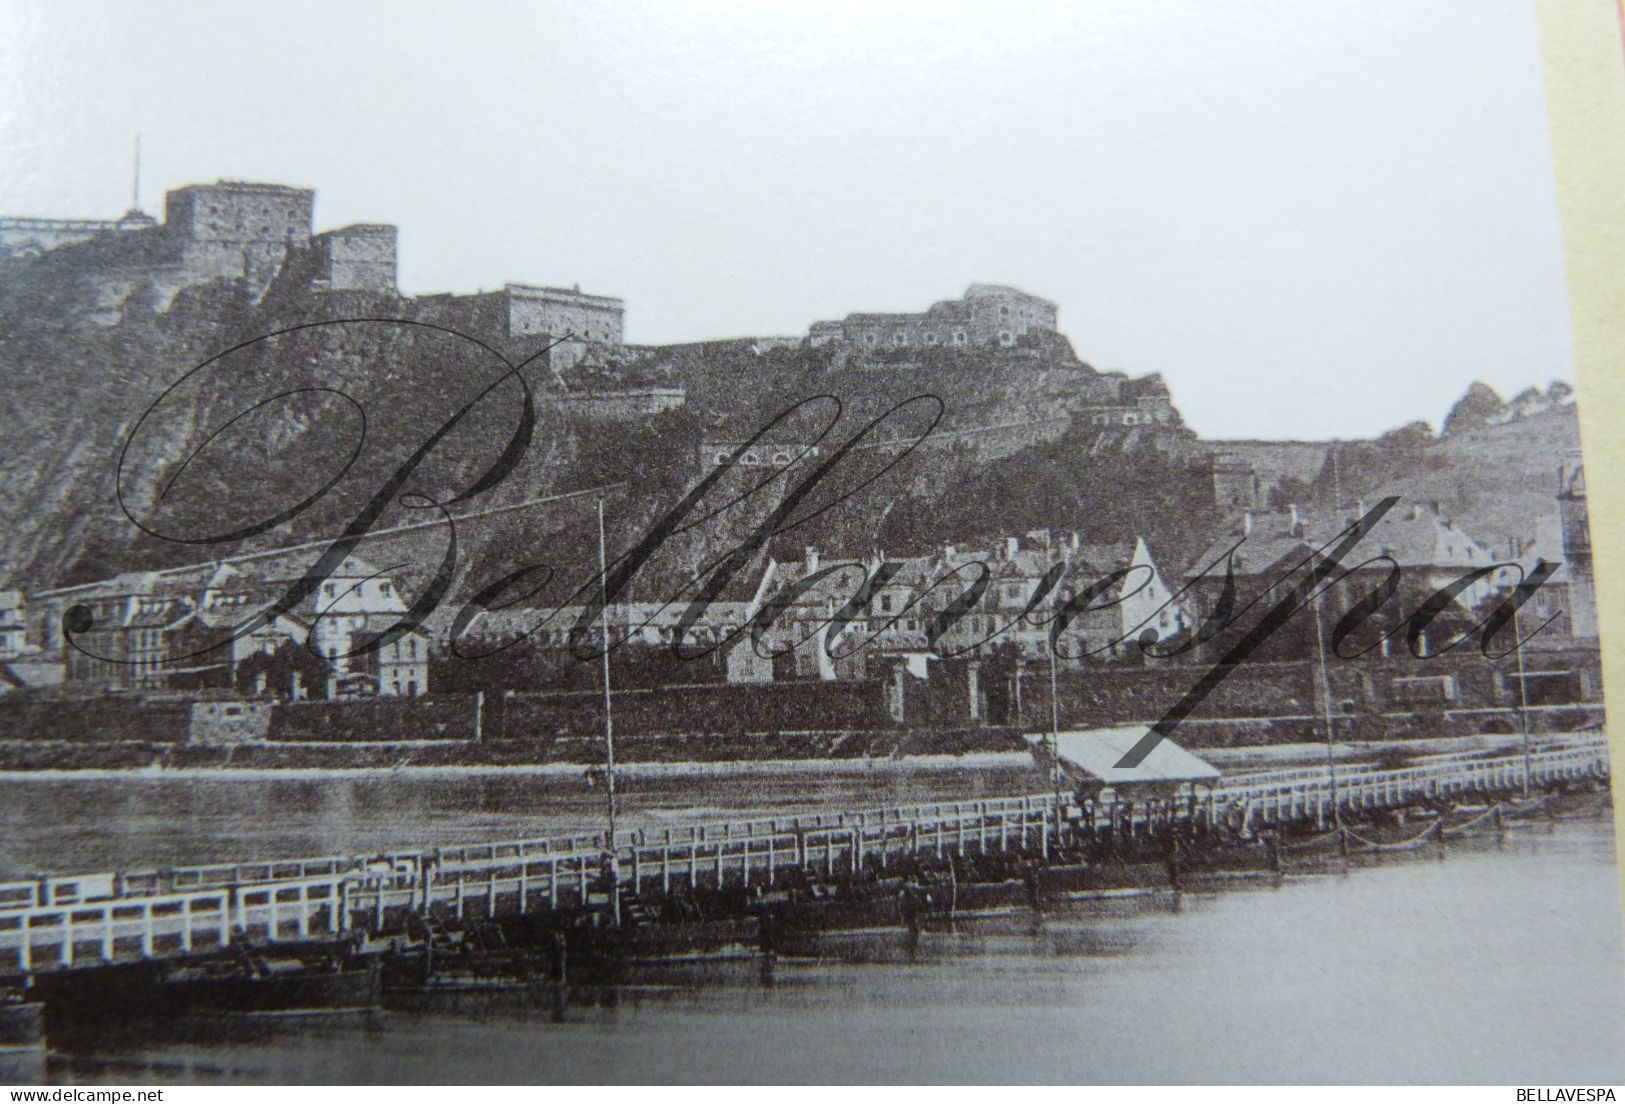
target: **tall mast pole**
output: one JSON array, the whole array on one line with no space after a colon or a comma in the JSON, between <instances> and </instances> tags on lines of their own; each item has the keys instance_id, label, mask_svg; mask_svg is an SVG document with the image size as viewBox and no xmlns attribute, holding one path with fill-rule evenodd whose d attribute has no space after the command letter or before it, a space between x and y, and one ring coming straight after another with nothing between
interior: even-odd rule
<instances>
[{"instance_id":1,"label":"tall mast pole","mask_svg":"<svg viewBox=\"0 0 1625 1104\"><path fill-rule=\"evenodd\" d=\"M1526 800L1531 796L1531 781L1532 767L1528 716L1527 681L1525 672L1519 616L1519 607L1515 599L1513 609L1513 622L1520 707L1519 714L1522 739L1523 767L1523 795Z\"/></svg>"},{"instance_id":2,"label":"tall mast pole","mask_svg":"<svg viewBox=\"0 0 1625 1104\"><path fill-rule=\"evenodd\" d=\"M141 139L139 134L135 136L133 170L132 201L132 210L137 212L140 208L139 194L140 184Z\"/></svg>"},{"instance_id":3,"label":"tall mast pole","mask_svg":"<svg viewBox=\"0 0 1625 1104\"><path fill-rule=\"evenodd\" d=\"M1322 692L1322 702L1326 735L1327 761L1332 803L1333 825L1340 824L1340 809L1335 759L1331 691L1327 666L1321 608L1325 593L1324 589L1315 597L1314 610L1318 665Z\"/></svg>"},{"instance_id":4,"label":"tall mast pole","mask_svg":"<svg viewBox=\"0 0 1625 1104\"><path fill-rule=\"evenodd\" d=\"M610 671L610 647L607 584L607 559L603 497L598 497L597 516L600 569L600 625L601 629L604 742L606 761L607 834L605 852L605 871L609 881L608 889L613 922L618 927L620 922L618 872L616 868L616 818L615 769Z\"/></svg>"},{"instance_id":5,"label":"tall mast pole","mask_svg":"<svg viewBox=\"0 0 1625 1104\"><path fill-rule=\"evenodd\" d=\"M1051 729L1048 744L1056 829L1059 834L1062 814L1062 793L1063 771L1059 755L1059 707L1057 666L1061 635L1059 630L1049 651L1049 664ZM1052 624L1059 611L1058 607L1060 587L1057 583L1051 602ZM1070 554L1065 559L1070 568ZM1069 570L1063 573L1064 579Z\"/></svg>"}]
</instances>

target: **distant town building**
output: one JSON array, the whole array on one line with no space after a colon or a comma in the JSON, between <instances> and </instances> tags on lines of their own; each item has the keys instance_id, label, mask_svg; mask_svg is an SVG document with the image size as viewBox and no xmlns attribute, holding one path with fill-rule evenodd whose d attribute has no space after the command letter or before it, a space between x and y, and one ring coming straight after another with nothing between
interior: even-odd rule
<instances>
[{"instance_id":1,"label":"distant town building","mask_svg":"<svg viewBox=\"0 0 1625 1104\"><path fill-rule=\"evenodd\" d=\"M1598 636L1595 583L1583 460L1576 450L1568 455L1559 470L1558 495L1564 560L1570 572L1570 610L1573 636L1594 638Z\"/></svg>"},{"instance_id":2,"label":"distant town building","mask_svg":"<svg viewBox=\"0 0 1625 1104\"><path fill-rule=\"evenodd\" d=\"M0 661L16 658L28 652L27 637L26 601L20 590L0 590Z\"/></svg>"},{"instance_id":3,"label":"distant town building","mask_svg":"<svg viewBox=\"0 0 1625 1104\"><path fill-rule=\"evenodd\" d=\"M1400 503L1392 507L1341 562L1337 585L1327 591L1320 610L1326 633L1361 599L1381 588L1394 564L1400 569L1400 591L1371 621L1389 630L1433 595L1473 571L1491 567L1499 561L1483 543L1461 530L1437 501L1428 505ZM1191 562L1186 576L1198 624L1220 608L1228 571L1233 571L1237 610L1274 588L1282 597L1319 562L1320 548L1337 544L1340 535L1366 513L1366 503L1357 502L1343 509L1304 510L1293 504L1281 510L1241 512L1228 530L1209 543ZM1303 615L1275 634L1258 655L1270 658L1298 658L1316 653L1312 617ZM1452 604L1459 614L1469 614L1498 591L1496 578L1487 574L1458 592ZM1385 655L1406 645L1402 634L1371 644ZM1220 653L1235 639L1233 634L1216 638L1209 649ZM1432 645L1424 632L1419 643L1425 654ZM1245 623L1257 621L1257 611Z\"/></svg>"},{"instance_id":4,"label":"distant town building","mask_svg":"<svg viewBox=\"0 0 1625 1104\"><path fill-rule=\"evenodd\" d=\"M809 344L818 345L839 341L860 349L1013 345L1021 338L1032 332L1056 332L1058 310L1054 303L1011 287L976 283L958 300L939 301L921 313L852 313L842 320L814 322L809 330Z\"/></svg>"},{"instance_id":5,"label":"distant town building","mask_svg":"<svg viewBox=\"0 0 1625 1104\"><path fill-rule=\"evenodd\" d=\"M1593 645L1598 634L1596 599L1583 464L1578 449L1565 457L1557 472L1557 516L1543 519L1532 539L1512 538L1504 559L1517 565L1518 571L1507 569L1496 579L1503 589L1512 590L1543 560L1551 570L1539 587L1529 596L1519 610L1521 636L1529 636L1537 648L1574 643L1574 638L1588 638Z\"/></svg>"},{"instance_id":6,"label":"distant town building","mask_svg":"<svg viewBox=\"0 0 1625 1104\"><path fill-rule=\"evenodd\" d=\"M774 677L834 680L866 678L894 657L918 666L935 657L979 659L1002 653L1020 662L1043 661L1050 655L1053 616L1090 587L1110 581L1099 593L1078 601L1061 636L1060 660L1063 665L1131 659L1141 637L1162 641L1188 629L1188 619L1141 539L1086 545L1076 533L1059 538L1047 530L1037 530L983 547L947 546L930 554L899 558L824 557L810 547L802 560L769 563L759 590L756 609L776 608L764 638L764 650L781 655ZM975 602L965 611L956 608L975 588ZM1050 590L1041 596L1039 587L1059 568ZM948 628L937 634L935 627L951 609ZM851 604L847 619L831 624Z\"/></svg>"},{"instance_id":7,"label":"distant town building","mask_svg":"<svg viewBox=\"0 0 1625 1104\"><path fill-rule=\"evenodd\" d=\"M291 611L273 614L271 609L308 568L308 562L287 555L158 571L127 573L104 581L39 592L30 599L43 648L63 658L67 681L87 689L129 690L239 688L238 668L256 655L272 655L287 646L307 649L330 697L342 691L416 697L428 692L428 637L418 629L374 649L360 651L398 623L408 608L390 578L359 557L349 556ZM314 695L315 687L305 684L302 692Z\"/></svg>"}]
</instances>

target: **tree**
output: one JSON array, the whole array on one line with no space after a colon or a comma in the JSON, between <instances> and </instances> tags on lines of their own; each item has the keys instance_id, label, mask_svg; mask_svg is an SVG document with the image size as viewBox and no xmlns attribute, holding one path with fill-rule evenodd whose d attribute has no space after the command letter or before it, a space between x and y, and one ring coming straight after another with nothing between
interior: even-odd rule
<instances>
[{"instance_id":1,"label":"tree","mask_svg":"<svg viewBox=\"0 0 1625 1104\"><path fill-rule=\"evenodd\" d=\"M1456 403L1445 420L1442 435L1449 436L1489 424L1504 415L1506 408L1500 397L1492 388L1480 381L1475 381L1469 388L1463 398Z\"/></svg>"},{"instance_id":2,"label":"tree","mask_svg":"<svg viewBox=\"0 0 1625 1104\"><path fill-rule=\"evenodd\" d=\"M236 670L236 685L238 692L246 695L255 693L259 675L264 677L265 692L278 697L293 697L294 678L297 674L302 696L308 698L326 698L329 668L326 662L299 641L285 640L273 653L258 652L239 663Z\"/></svg>"}]
</instances>

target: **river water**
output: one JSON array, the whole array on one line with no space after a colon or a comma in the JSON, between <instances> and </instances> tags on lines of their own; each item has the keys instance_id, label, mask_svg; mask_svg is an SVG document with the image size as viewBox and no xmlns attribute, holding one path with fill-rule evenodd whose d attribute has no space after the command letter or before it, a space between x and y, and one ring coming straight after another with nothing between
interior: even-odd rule
<instances>
[{"instance_id":1,"label":"river water","mask_svg":"<svg viewBox=\"0 0 1625 1104\"><path fill-rule=\"evenodd\" d=\"M855 941L824 962L780 963L770 986L750 973L714 984L622 993L612 1002L568 1007L562 1021L521 1001L426 1013L387 1012L362 1022L227 1037L202 1033L158 1041L83 1043L47 1059L42 1076L55 1083L965 1082L1319 1082L1618 1083L1625 1080L1625 963L1611 823L1569 821L1507 833L1507 840L1452 844L1447 854L1373 859L1340 873L1293 875L1224 889L1077 905L1045 915L969 921L925 933L913 953L895 933ZM0 784L0 867L74 869L450 842L580 825L601 798L572 779L383 778L317 782L33 781ZM922 799L975 785L990 793L1022 788L1031 778L1009 777L710 783L701 789L650 784L632 792L650 821L741 806Z\"/></svg>"}]
</instances>

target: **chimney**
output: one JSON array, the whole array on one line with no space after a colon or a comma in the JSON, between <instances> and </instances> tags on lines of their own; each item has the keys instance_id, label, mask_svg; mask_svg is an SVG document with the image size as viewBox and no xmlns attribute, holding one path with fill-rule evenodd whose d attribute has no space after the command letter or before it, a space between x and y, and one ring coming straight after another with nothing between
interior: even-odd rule
<instances>
[{"instance_id":1,"label":"chimney","mask_svg":"<svg viewBox=\"0 0 1625 1104\"><path fill-rule=\"evenodd\" d=\"M1245 536L1251 534L1253 526L1253 513L1250 509L1243 512L1242 523L1242 534Z\"/></svg>"},{"instance_id":2,"label":"chimney","mask_svg":"<svg viewBox=\"0 0 1625 1104\"><path fill-rule=\"evenodd\" d=\"M1013 558L1019 550L1019 538L1013 537L1006 537L1004 541L1004 556L1007 560Z\"/></svg>"},{"instance_id":3,"label":"chimney","mask_svg":"<svg viewBox=\"0 0 1625 1104\"><path fill-rule=\"evenodd\" d=\"M1419 504L1412 504L1410 511L1410 520L1415 521L1420 520L1421 514L1421 508Z\"/></svg>"},{"instance_id":4,"label":"chimney","mask_svg":"<svg viewBox=\"0 0 1625 1104\"><path fill-rule=\"evenodd\" d=\"M944 558L948 560L954 559L956 555L956 547L951 544L944 546Z\"/></svg>"},{"instance_id":5,"label":"chimney","mask_svg":"<svg viewBox=\"0 0 1625 1104\"><path fill-rule=\"evenodd\" d=\"M1287 508L1289 516L1289 532L1291 536L1298 537L1303 536L1303 532L1302 523L1297 505L1295 504L1288 504Z\"/></svg>"},{"instance_id":6,"label":"chimney","mask_svg":"<svg viewBox=\"0 0 1625 1104\"><path fill-rule=\"evenodd\" d=\"M805 569L808 574L818 571L819 566L819 555L817 549L813 546L808 545L805 549Z\"/></svg>"}]
</instances>

